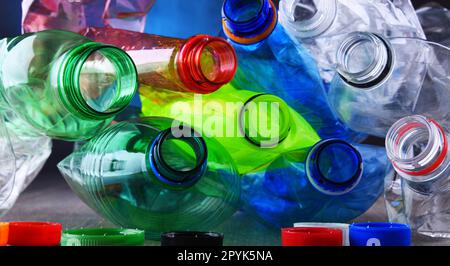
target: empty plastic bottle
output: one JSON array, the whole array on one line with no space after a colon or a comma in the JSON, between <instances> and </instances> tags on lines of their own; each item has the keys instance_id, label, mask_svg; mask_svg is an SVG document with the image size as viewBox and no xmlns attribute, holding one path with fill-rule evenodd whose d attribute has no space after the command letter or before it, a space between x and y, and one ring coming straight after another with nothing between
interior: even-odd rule
<instances>
[{"instance_id":1,"label":"empty plastic bottle","mask_svg":"<svg viewBox=\"0 0 450 266\"><path fill-rule=\"evenodd\" d=\"M80 33L95 41L111 44L119 47L128 52L137 66L140 84L156 90L163 88L178 91L186 91L198 93L211 93L230 81L233 77L236 70L237 60L233 49L224 39L216 37L205 35L194 36L188 39L180 39L140 33L122 30L97 28L87 28Z\"/></svg>"},{"instance_id":2,"label":"empty plastic bottle","mask_svg":"<svg viewBox=\"0 0 450 266\"><path fill-rule=\"evenodd\" d=\"M438 44L415 38L387 38L371 33L356 32L348 35L340 47L338 53L338 68L332 83L328 96L330 104L339 117L343 121L353 130L382 137L384 138L390 126L399 119L409 115L422 114L431 117L445 126L449 125L450 110L447 104L450 97L450 49Z\"/></svg>"},{"instance_id":3,"label":"empty plastic bottle","mask_svg":"<svg viewBox=\"0 0 450 266\"><path fill-rule=\"evenodd\" d=\"M385 148L360 144L353 146L341 140L331 139L319 142L310 149L303 149L284 154L277 159L263 171L251 173L243 176L241 197L244 210L255 216L264 223L280 228L290 226L295 222L347 222L362 214L372 206L383 192L385 175L392 170L384 149Z\"/></svg>"},{"instance_id":4,"label":"empty plastic bottle","mask_svg":"<svg viewBox=\"0 0 450 266\"><path fill-rule=\"evenodd\" d=\"M147 13L153 5L156 0L80 0L76 1L58 0L22 0L22 20L24 32L36 32L49 29L57 29L77 32L82 29L90 26L118 28L143 32L145 26Z\"/></svg>"},{"instance_id":5,"label":"empty plastic bottle","mask_svg":"<svg viewBox=\"0 0 450 266\"><path fill-rule=\"evenodd\" d=\"M240 193L239 177L231 158L223 147L213 139L198 137L192 129L186 127L172 128L173 120L153 117L131 122L120 122L108 128L57 165L71 187L89 206L114 223L125 228L135 228L146 230L146 238L159 239L161 233L168 231L207 231L220 224L235 212ZM187 131L190 135L182 135Z\"/></svg>"},{"instance_id":6,"label":"empty plastic bottle","mask_svg":"<svg viewBox=\"0 0 450 266\"><path fill-rule=\"evenodd\" d=\"M450 238L450 215L448 202L450 198L448 191L450 187L450 160L448 144L449 132L433 120L423 116L410 116L400 120L391 127L386 139L386 147L388 155L396 171L397 175L388 175L386 179L385 199L390 220L409 224L416 234L440 238Z\"/></svg>"},{"instance_id":7,"label":"empty plastic bottle","mask_svg":"<svg viewBox=\"0 0 450 266\"><path fill-rule=\"evenodd\" d=\"M417 15L422 26L425 34L428 41L436 42L449 47L450 45L450 29L448 26L450 23L450 11L435 2L431 2L417 10Z\"/></svg>"},{"instance_id":8,"label":"empty plastic bottle","mask_svg":"<svg viewBox=\"0 0 450 266\"><path fill-rule=\"evenodd\" d=\"M228 84L216 92L206 95L198 95L168 91L157 93L141 88L143 105L143 114L147 116L158 116L169 117L190 125L203 135L214 138L222 144L231 155L237 166L240 174L246 173L269 163L281 153L292 150L309 147L319 141L319 137L312 127L296 112L292 109L281 99L273 95L263 94L245 90L236 90L232 85Z\"/></svg>"},{"instance_id":9,"label":"empty plastic bottle","mask_svg":"<svg viewBox=\"0 0 450 266\"><path fill-rule=\"evenodd\" d=\"M75 140L88 139L96 134L112 121L113 117L124 109L130 102L137 89L137 76L136 69L130 57L120 49L112 46L94 42L78 34L57 30L50 30L0 40L0 108L6 115L4 119L14 128L15 134L22 136L40 136L44 135L54 138L69 140Z\"/></svg>"},{"instance_id":10,"label":"empty plastic bottle","mask_svg":"<svg viewBox=\"0 0 450 266\"><path fill-rule=\"evenodd\" d=\"M303 44L311 53L317 61L323 79L328 83L332 80L336 64L336 52L339 46L346 34L356 31L361 31L377 33L389 37L416 37L423 38L424 34L410 0L368 0L364 1L356 0L281 0L279 12L280 22L286 29L291 36Z\"/></svg>"},{"instance_id":11,"label":"empty plastic bottle","mask_svg":"<svg viewBox=\"0 0 450 266\"><path fill-rule=\"evenodd\" d=\"M234 46L238 59L238 69L234 78L231 83L238 89L249 89L260 92L276 95L284 100L304 117L323 138L337 137L347 139L360 140L361 136L351 135L343 124L338 121L336 117L331 111L327 102L324 87L316 63L307 50L296 41L292 40L278 21L276 10L272 0L225 0L223 8L223 30L230 43Z\"/></svg>"}]
</instances>

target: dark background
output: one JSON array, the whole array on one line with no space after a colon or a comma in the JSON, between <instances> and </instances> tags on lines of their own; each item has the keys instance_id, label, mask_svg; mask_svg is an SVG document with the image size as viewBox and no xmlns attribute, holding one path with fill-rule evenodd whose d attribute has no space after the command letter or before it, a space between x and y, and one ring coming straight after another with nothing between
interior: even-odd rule
<instances>
[{"instance_id":1,"label":"dark background","mask_svg":"<svg viewBox=\"0 0 450 266\"><path fill-rule=\"evenodd\" d=\"M21 0L9 0L7 1L2 1L0 12L1 23L0 24L0 38L11 36L15 36L21 33ZM53 178L59 176L56 164L69 154L70 154L73 148L73 143L54 140L53 143L53 151L43 170L40 174L40 178L45 176ZM426 0L412 0L413 4L417 8L431 1ZM450 9L450 1L446 0L433 1L438 2L442 5ZM382 140L377 140L373 139L372 142L375 143L382 144ZM165 0L158 0L163 1Z\"/></svg>"}]
</instances>

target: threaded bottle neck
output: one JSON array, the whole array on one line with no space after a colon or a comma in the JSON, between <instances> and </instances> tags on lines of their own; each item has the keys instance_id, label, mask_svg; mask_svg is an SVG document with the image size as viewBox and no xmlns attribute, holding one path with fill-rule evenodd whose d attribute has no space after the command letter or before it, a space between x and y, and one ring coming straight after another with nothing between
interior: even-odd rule
<instances>
[{"instance_id":1,"label":"threaded bottle neck","mask_svg":"<svg viewBox=\"0 0 450 266\"><path fill-rule=\"evenodd\" d=\"M319 191L328 195L343 195L353 190L360 182L363 172L363 163L361 155L353 146L344 141L336 139L329 139L327 140L323 140L312 147L308 154L306 162L306 172L309 180L314 187Z\"/></svg>"},{"instance_id":2,"label":"threaded bottle neck","mask_svg":"<svg viewBox=\"0 0 450 266\"><path fill-rule=\"evenodd\" d=\"M87 42L72 49L65 54L59 66L58 77L58 92L61 100L68 110L75 115L88 119L97 120L102 120L112 117L120 112L128 106L137 90L138 86L137 71L132 59L122 50L113 46L92 42Z\"/></svg>"},{"instance_id":3,"label":"threaded bottle neck","mask_svg":"<svg viewBox=\"0 0 450 266\"><path fill-rule=\"evenodd\" d=\"M279 10L280 21L293 35L299 38L309 38L316 37L320 35L330 28L336 18L337 10L337 0L281 0Z\"/></svg>"},{"instance_id":4,"label":"threaded bottle neck","mask_svg":"<svg viewBox=\"0 0 450 266\"><path fill-rule=\"evenodd\" d=\"M181 81L190 91L197 93L211 93L217 90L224 85L230 82L233 78L237 68L237 58L233 47L223 39L206 35L200 35L189 38L181 47L177 55L176 61L178 73Z\"/></svg>"},{"instance_id":5,"label":"threaded bottle neck","mask_svg":"<svg viewBox=\"0 0 450 266\"><path fill-rule=\"evenodd\" d=\"M207 170L207 149L206 144L203 138L198 136L196 132L190 129L185 128L170 128L161 132L150 145L147 154L148 169L153 173L157 181L171 189L184 189L192 186L198 182L204 175ZM190 132L190 136L182 136L183 132Z\"/></svg>"},{"instance_id":6,"label":"threaded bottle neck","mask_svg":"<svg viewBox=\"0 0 450 266\"><path fill-rule=\"evenodd\" d=\"M400 175L410 181L417 182L425 182L435 178L446 166L448 159L448 141L444 129L436 122L423 116L418 115L403 118L393 125L387 134L386 143L387 154L393 165Z\"/></svg>"},{"instance_id":7,"label":"threaded bottle neck","mask_svg":"<svg viewBox=\"0 0 450 266\"><path fill-rule=\"evenodd\" d=\"M390 76L393 64L393 60L394 56L393 51L388 41L378 35L365 32L355 32L348 35L348 37L343 41L338 50L337 55L337 71L345 82L354 87L364 89L370 89L380 84Z\"/></svg>"}]
</instances>

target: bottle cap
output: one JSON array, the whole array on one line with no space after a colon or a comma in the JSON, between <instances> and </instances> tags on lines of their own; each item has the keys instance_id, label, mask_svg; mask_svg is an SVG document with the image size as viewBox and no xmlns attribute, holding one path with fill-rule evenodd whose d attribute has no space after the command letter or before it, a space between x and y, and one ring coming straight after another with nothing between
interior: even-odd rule
<instances>
[{"instance_id":1,"label":"bottle cap","mask_svg":"<svg viewBox=\"0 0 450 266\"><path fill-rule=\"evenodd\" d=\"M343 242L343 234L341 229L328 228L320 227L302 227L298 228L283 228L281 234L282 246L342 246Z\"/></svg>"},{"instance_id":2,"label":"bottle cap","mask_svg":"<svg viewBox=\"0 0 450 266\"><path fill-rule=\"evenodd\" d=\"M411 246L411 230L409 226L404 224L390 223L359 223L350 225L349 230L350 245L353 246Z\"/></svg>"},{"instance_id":3,"label":"bottle cap","mask_svg":"<svg viewBox=\"0 0 450 266\"><path fill-rule=\"evenodd\" d=\"M86 229L82 229L64 230L61 241L61 246L140 246L144 245L145 239L145 233L143 230L131 229L107 228L90 228Z\"/></svg>"},{"instance_id":4,"label":"bottle cap","mask_svg":"<svg viewBox=\"0 0 450 266\"><path fill-rule=\"evenodd\" d=\"M9 222L9 230L8 245L17 246L56 246L60 244L61 237L62 225L58 223L42 222Z\"/></svg>"},{"instance_id":5,"label":"bottle cap","mask_svg":"<svg viewBox=\"0 0 450 266\"><path fill-rule=\"evenodd\" d=\"M223 234L212 232L166 232L161 235L161 246L223 246L223 238L224 238Z\"/></svg>"},{"instance_id":6,"label":"bottle cap","mask_svg":"<svg viewBox=\"0 0 450 266\"><path fill-rule=\"evenodd\" d=\"M8 223L4 223L0 222L0 246L4 246L7 245L8 239L9 225Z\"/></svg>"},{"instance_id":7,"label":"bottle cap","mask_svg":"<svg viewBox=\"0 0 450 266\"><path fill-rule=\"evenodd\" d=\"M341 223L296 223L295 222L294 227L298 228L311 227L318 227L327 228L338 229L342 230L343 238L343 244L344 246L348 246L350 245L349 240L349 224Z\"/></svg>"}]
</instances>

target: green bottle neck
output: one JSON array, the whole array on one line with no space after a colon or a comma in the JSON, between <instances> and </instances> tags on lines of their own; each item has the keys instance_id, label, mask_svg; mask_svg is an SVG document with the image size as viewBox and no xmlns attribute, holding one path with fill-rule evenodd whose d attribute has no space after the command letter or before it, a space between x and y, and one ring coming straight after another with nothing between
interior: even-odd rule
<instances>
[{"instance_id":1,"label":"green bottle neck","mask_svg":"<svg viewBox=\"0 0 450 266\"><path fill-rule=\"evenodd\" d=\"M77 116L85 119L98 120L103 120L112 117L120 112L128 106L137 90L138 86L138 80L136 68L131 58L122 50L113 46L92 42L88 42L75 47L66 53L55 67L57 68L57 85L58 95L65 107L72 113Z\"/></svg>"}]
</instances>

